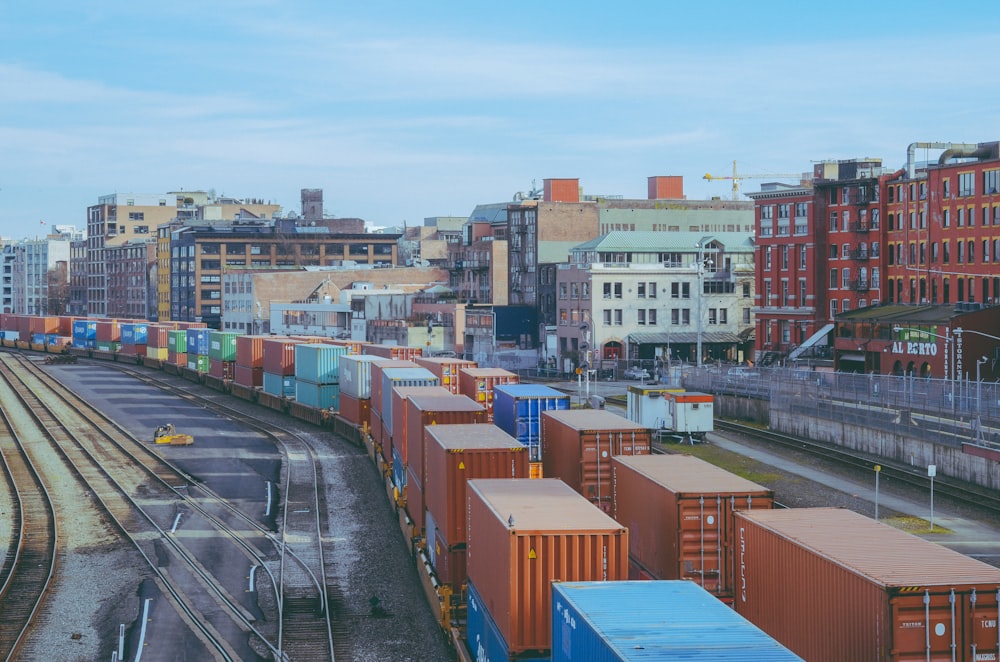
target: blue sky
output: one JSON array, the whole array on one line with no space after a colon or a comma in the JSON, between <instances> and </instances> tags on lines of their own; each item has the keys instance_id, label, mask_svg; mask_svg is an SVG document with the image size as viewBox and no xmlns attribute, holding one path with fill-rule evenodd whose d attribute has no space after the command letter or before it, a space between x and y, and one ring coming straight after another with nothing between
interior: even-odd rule
<instances>
[{"instance_id":1,"label":"blue sky","mask_svg":"<svg viewBox=\"0 0 1000 662\"><path fill-rule=\"evenodd\" d=\"M227 196L263 198L298 212L300 188L323 188L328 214L363 218L375 225L418 224L431 215L467 216L477 203L502 202L546 178L579 177L585 193L644 198L649 175L682 175L688 199L731 195L728 181L703 181L703 174L727 175L735 159L741 174L808 172L816 160L880 156L889 167L903 166L910 142L979 142L1000 139L1000 22L995 4L974 0L962 3L636 2L321 2L317 1L27 2L13 0L0 7L0 236L14 237L39 235L40 223L85 225L85 209L103 194L212 189ZM744 180L745 190L758 190L761 179Z\"/></svg>"}]
</instances>

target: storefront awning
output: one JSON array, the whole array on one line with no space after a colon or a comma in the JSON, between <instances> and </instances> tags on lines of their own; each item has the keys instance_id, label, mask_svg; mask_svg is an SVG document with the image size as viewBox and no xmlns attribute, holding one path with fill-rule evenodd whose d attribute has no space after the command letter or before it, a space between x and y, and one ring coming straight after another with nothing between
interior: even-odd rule
<instances>
[{"instance_id":1,"label":"storefront awning","mask_svg":"<svg viewBox=\"0 0 1000 662\"><path fill-rule=\"evenodd\" d=\"M689 332L677 333L644 333L638 332L629 334L628 339L631 343L642 345L647 344L657 345L678 344L696 344L698 340L698 334ZM741 342L737 334L726 332L705 332L701 334L702 344L737 344Z\"/></svg>"}]
</instances>

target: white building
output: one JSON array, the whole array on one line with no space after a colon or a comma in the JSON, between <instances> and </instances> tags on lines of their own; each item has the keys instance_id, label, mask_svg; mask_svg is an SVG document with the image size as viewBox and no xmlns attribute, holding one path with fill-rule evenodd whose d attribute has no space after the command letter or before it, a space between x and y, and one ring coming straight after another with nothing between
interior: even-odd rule
<instances>
[{"instance_id":1,"label":"white building","mask_svg":"<svg viewBox=\"0 0 1000 662\"><path fill-rule=\"evenodd\" d=\"M57 292L50 292L50 285L65 285L65 291L57 294L68 299L69 269L71 241L80 237L72 226L60 226L69 230L62 234L51 234L44 238L24 239L4 247L3 308L16 314L35 315L64 314L66 302L50 304L50 294L55 297Z\"/></svg>"}]
</instances>

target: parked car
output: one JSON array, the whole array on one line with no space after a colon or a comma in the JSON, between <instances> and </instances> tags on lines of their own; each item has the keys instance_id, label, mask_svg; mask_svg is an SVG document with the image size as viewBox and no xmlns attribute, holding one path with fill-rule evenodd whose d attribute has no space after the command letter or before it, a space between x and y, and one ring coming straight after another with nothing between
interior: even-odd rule
<instances>
[{"instance_id":1,"label":"parked car","mask_svg":"<svg viewBox=\"0 0 1000 662\"><path fill-rule=\"evenodd\" d=\"M646 380L650 378L648 371L646 369L638 367L629 367L631 368L626 368L623 374L625 379Z\"/></svg>"}]
</instances>

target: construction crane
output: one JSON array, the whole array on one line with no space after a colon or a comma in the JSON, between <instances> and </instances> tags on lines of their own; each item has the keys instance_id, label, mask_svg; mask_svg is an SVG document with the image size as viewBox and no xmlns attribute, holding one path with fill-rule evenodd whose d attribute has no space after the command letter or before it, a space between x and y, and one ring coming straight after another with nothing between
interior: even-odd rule
<instances>
[{"instance_id":1,"label":"construction crane","mask_svg":"<svg viewBox=\"0 0 1000 662\"><path fill-rule=\"evenodd\" d=\"M802 173L790 174L775 173L761 174L738 174L736 162L734 159L733 164L733 174L730 176L717 176L706 173L702 178L709 181L718 180L732 180L732 200L739 200L739 182L744 179L753 178L767 178L786 179L790 178L802 180Z\"/></svg>"}]
</instances>

